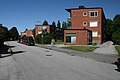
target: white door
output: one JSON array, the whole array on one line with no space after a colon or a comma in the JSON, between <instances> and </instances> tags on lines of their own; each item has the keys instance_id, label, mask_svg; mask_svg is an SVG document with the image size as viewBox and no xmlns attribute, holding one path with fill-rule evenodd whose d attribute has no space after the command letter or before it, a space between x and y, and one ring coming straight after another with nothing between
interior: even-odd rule
<instances>
[{"instance_id":1,"label":"white door","mask_svg":"<svg viewBox=\"0 0 120 80\"><path fill-rule=\"evenodd\" d=\"M75 45L76 41L76 37L71 37L71 43L74 43Z\"/></svg>"}]
</instances>

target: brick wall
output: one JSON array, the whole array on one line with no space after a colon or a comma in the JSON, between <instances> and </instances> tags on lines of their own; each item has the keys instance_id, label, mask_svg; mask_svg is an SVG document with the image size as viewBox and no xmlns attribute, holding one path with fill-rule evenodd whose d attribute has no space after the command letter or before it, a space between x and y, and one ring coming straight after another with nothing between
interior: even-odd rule
<instances>
[{"instance_id":1,"label":"brick wall","mask_svg":"<svg viewBox=\"0 0 120 80\"><path fill-rule=\"evenodd\" d=\"M72 27L71 25L72 29L84 29L85 28L94 32L95 31L99 32L98 33L98 37L93 37L93 41L102 42L102 9L100 8L96 9L83 9L75 10L71 10L71 19ZM98 16L96 17L90 17L90 11L98 11ZM96 27L90 27L90 22L93 22L96 21L98 22L98 26ZM83 26L83 22L87 22L87 26ZM83 16L83 12L86 12L87 14L87 16Z\"/></svg>"},{"instance_id":2,"label":"brick wall","mask_svg":"<svg viewBox=\"0 0 120 80\"><path fill-rule=\"evenodd\" d=\"M36 26L35 30L35 34L36 36L41 33L42 33L42 28L45 27L47 28L47 32L50 33L50 26L48 25L34 25Z\"/></svg>"},{"instance_id":3,"label":"brick wall","mask_svg":"<svg viewBox=\"0 0 120 80\"><path fill-rule=\"evenodd\" d=\"M85 29L85 30L83 29L80 30L79 28L78 30L64 30L64 44L66 44L69 45L69 43L66 43L66 33L76 33L76 43L74 44L73 45L88 45L88 30ZM70 45L72 45L70 44Z\"/></svg>"},{"instance_id":4,"label":"brick wall","mask_svg":"<svg viewBox=\"0 0 120 80\"><path fill-rule=\"evenodd\" d=\"M26 32L26 36L33 36L32 31L33 30L27 30Z\"/></svg>"}]
</instances>

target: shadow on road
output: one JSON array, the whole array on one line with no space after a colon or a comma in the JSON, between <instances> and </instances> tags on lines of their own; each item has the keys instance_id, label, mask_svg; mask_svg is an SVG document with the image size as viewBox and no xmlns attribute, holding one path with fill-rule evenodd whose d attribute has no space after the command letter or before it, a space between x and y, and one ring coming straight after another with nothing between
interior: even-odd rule
<instances>
[{"instance_id":1,"label":"shadow on road","mask_svg":"<svg viewBox=\"0 0 120 80\"><path fill-rule=\"evenodd\" d=\"M9 46L5 45L1 47L0 48L0 58L3 58L11 56L14 54L24 53L26 51L16 51L14 52L10 49L16 46Z\"/></svg>"}]
</instances>

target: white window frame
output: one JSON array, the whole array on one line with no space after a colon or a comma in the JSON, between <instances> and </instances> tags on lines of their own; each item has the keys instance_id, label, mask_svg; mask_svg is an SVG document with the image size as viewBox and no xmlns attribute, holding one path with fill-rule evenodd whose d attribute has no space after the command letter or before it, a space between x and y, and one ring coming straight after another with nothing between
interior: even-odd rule
<instances>
[{"instance_id":1,"label":"white window frame","mask_svg":"<svg viewBox=\"0 0 120 80\"><path fill-rule=\"evenodd\" d=\"M87 22L84 22L83 21L83 26L88 26L87 25ZM86 23L86 25L84 24Z\"/></svg>"},{"instance_id":2,"label":"white window frame","mask_svg":"<svg viewBox=\"0 0 120 80\"><path fill-rule=\"evenodd\" d=\"M98 11L91 11L89 13L90 18L91 17L98 17ZM91 16L91 12L94 12L94 16ZM97 16L95 16L95 13L97 12Z\"/></svg>"},{"instance_id":3,"label":"white window frame","mask_svg":"<svg viewBox=\"0 0 120 80\"><path fill-rule=\"evenodd\" d=\"M90 27L98 27L98 21L91 21L90 23ZM95 25L92 25L93 24Z\"/></svg>"},{"instance_id":4,"label":"white window frame","mask_svg":"<svg viewBox=\"0 0 120 80\"><path fill-rule=\"evenodd\" d=\"M92 33L92 37L98 37L98 32L97 31L93 31Z\"/></svg>"},{"instance_id":5,"label":"white window frame","mask_svg":"<svg viewBox=\"0 0 120 80\"><path fill-rule=\"evenodd\" d=\"M84 12L83 11L83 16L88 16L87 15L87 12ZM84 14L85 13L86 13L86 15Z\"/></svg>"}]
</instances>

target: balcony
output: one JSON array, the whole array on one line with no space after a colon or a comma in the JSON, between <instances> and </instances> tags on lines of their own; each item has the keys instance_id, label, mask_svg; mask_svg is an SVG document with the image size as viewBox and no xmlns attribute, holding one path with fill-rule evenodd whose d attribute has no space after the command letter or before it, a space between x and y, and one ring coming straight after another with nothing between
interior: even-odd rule
<instances>
[{"instance_id":1,"label":"balcony","mask_svg":"<svg viewBox=\"0 0 120 80\"><path fill-rule=\"evenodd\" d=\"M67 18L67 22L70 23L71 23L71 18Z\"/></svg>"}]
</instances>

